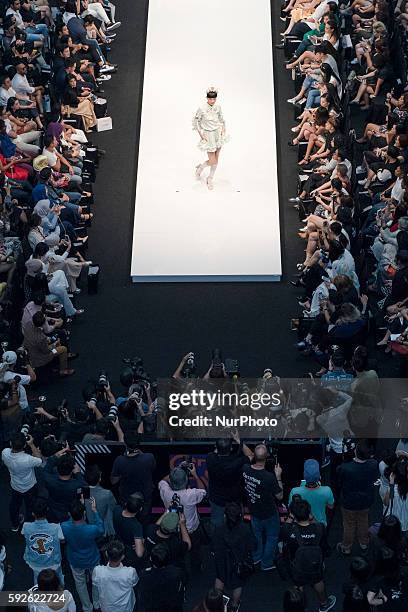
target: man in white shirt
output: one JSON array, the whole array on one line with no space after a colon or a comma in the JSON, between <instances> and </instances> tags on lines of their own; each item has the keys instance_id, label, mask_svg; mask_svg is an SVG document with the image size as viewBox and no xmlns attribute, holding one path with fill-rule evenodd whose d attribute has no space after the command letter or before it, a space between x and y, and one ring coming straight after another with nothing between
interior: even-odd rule
<instances>
[{"instance_id":1,"label":"man in white shirt","mask_svg":"<svg viewBox=\"0 0 408 612\"><path fill-rule=\"evenodd\" d=\"M1 85L0 92L0 104L5 107L10 97L17 97L15 91L11 85L11 79L7 74L2 77L0 81Z\"/></svg>"},{"instance_id":2,"label":"man in white shirt","mask_svg":"<svg viewBox=\"0 0 408 612\"><path fill-rule=\"evenodd\" d=\"M25 62L21 62L16 65L16 73L11 81L11 85L15 91L18 97L24 100L31 100L31 97L35 98L40 114L43 113L43 94L44 88L41 86L32 87L28 82L27 77L27 68Z\"/></svg>"},{"instance_id":3,"label":"man in white shirt","mask_svg":"<svg viewBox=\"0 0 408 612\"><path fill-rule=\"evenodd\" d=\"M12 526L12 531L17 532L24 518L19 515L23 501L25 504L25 517L27 521L31 520L31 507L36 491L36 486L37 482L35 474L35 467L39 467L42 463L41 454L38 448L34 444L33 439L30 435L27 440L23 433L19 432L13 435L11 439L11 448L5 448L2 452L2 458L3 462L9 470L11 483L11 497L9 509ZM26 444L31 449L32 455L25 452Z\"/></svg>"},{"instance_id":4,"label":"man in white shirt","mask_svg":"<svg viewBox=\"0 0 408 612\"><path fill-rule=\"evenodd\" d=\"M124 546L122 542L118 540L112 540L107 547L108 562L107 566L99 565L94 568L92 575L92 583L98 594L97 601L102 612L132 612L135 605L135 599L134 588L139 580L135 568L123 566L122 561L124 558Z\"/></svg>"},{"instance_id":5,"label":"man in white shirt","mask_svg":"<svg viewBox=\"0 0 408 612\"><path fill-rule=\"evenodd\" d=\"M36 375L30 364L26 364L27 374L19 374L14 371L14 367L17 361L17 354L13 351L6 351L1 358L2 362L0 366L1 376L3 382L9 384L18 377L18 392L20 408L25 411L29 408L25 387L36 380Z\"/></svg>"}]
</instances>

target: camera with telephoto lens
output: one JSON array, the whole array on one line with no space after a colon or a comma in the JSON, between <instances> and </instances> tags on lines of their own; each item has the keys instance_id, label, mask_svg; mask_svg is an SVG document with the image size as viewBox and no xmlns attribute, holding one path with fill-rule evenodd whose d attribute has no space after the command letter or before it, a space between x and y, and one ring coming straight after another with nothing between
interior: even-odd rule
<instances>
[{"instance_id":1,"label":"camera with telephoto lens","mask_svg":"<svg viewBox=\"0 0 408 612\"><path fill-rule=\"evenodd\" d=\"M96 387L98 391L104 391L109 385L109 380L106 371L102 370L101 369Z\"/></svg>"},{"instance_id":2,"label":"camera with telephoto lens","mask_svg":"<svg viewBox=\"0 0 408 612\"><path fill-rule=\"evenodd\" d=\"M141 382L145 381L146 383L150 382L150 377L144 367L143 359L140 357L135 357L133 358L124 358L123 363L127 365L132 370L133 378L133 382Z\"/></svg>"},{"instance_id":3,"label":"camera with telephoto lens","mask_svg":"<svg viewBox=\"0 0 408 612\"><path fill-rule=\"evenodd\" d=\"M182 373L184 378L190 378L194 377L196 370L195 354L192 352L190 352L185 362Z\"/></svg>"},{"instance_id":4,"label":"camera with telephoto lens","mask_svg":"<svg viewBox=\"0 0 408 612\"><path fill-rule=\"evenodd\" d=\"M177 513L178 514L182 514L184 510L184 508L182 504L181 505L180 497L176 494L174 494L168 509L169 512Z\"/></svg>"},{"instance_id":5,"label":"camera with telephoto lens","mask_svg":"<svg viewBox=\"0 0 408 612\"><path fill-rule=\"evenodd\" d=\"M62 420L67 420L69 415L68 416L68 412L67 407L68 403L67 399L63 399L60 405L57 406L57 414L59 419Z\"/></svg>"},{"instance_id":6,"label":"camera with telephoto lens","mask_svg":"<svg viewBox=\"0 0 408 612\"><path fill-rule=\"evenodd\" d=\"M224 372L222 356L221 350L217 348L212 350L212 366L209 374L211 378L220 378L224 377Z\"/></svg>"},{"instance_id":7,"label":"camera with telephoto lens","mask_svg":"<svg viewBox=\"0 0 408 612\"><path fill-rule=\"evenodd\" d=\"M194 468L194 464L192 461L192 457L188 456L177 466L179 467L185 471L190 478L192 472Z\"/></svg>"},{"instance_id":8,"label":"camera with telephoto lens","mask_svg":"<svg viewBox=\"0 0 408 612\"><path fill-rule=\"evenodd\" d=\"M25 436L26 440L28 441L30 437L30 428L29 424L24 424L21 429L21 433Z\"/></svg>"},{"instance_id":9,"label":"camera with telephoto lens","mask_svg":"<svg viewBox=\"0 0 408 612\"><path fill-rule=\"evenodd\" d=\"M118 409L116 406L112 406L110 409L106 418L109 422L113 423L116 421L118 413Z\"/></svg>"}]
</instances>

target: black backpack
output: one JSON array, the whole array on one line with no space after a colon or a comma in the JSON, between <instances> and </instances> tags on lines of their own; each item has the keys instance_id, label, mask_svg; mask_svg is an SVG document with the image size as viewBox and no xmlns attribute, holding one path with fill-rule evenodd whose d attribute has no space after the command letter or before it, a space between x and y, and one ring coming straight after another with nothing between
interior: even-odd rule
<instances>
[{"instance_id":1,"label":"black backpack","mask_svg":"<svg viewBox=\"0 0 408 612\"><path fill-rule=\"evenodd\" d=\"M321 580L323 569L323 553L320 545L315 543L308 544L306 539L302 537L300 527L294 523L293 528L293 533L295 536L298 546L292 564L292 573L294 579L299 578L303 582L311 584L315 584Z\"/></svg>"}]
</instances>

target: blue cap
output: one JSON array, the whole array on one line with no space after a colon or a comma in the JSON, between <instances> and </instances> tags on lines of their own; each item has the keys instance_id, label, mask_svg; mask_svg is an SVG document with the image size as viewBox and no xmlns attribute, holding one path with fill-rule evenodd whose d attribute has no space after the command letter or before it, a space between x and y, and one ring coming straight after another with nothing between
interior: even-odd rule
<instances>
[{"instance_id":1,"label":"blue cap","mask_svg":"<svg viewBox=\"0 0 408 612\"><path fill-rule=\"evenodd\" d=\"M318 461L314 459L307 459L304 464L304 478L307 484L311 484L319 482L321 477L320 474L320 467Z\"/></svg>"}]
</instances>

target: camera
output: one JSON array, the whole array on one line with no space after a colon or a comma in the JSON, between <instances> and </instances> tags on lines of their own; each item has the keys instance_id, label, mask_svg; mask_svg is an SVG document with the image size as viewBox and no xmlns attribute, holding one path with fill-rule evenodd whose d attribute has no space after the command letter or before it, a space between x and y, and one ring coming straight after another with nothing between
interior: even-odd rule
<instances>
[{"instance_id":1,"label":"camera","mask_svg":"<svg viewBox=\"0 0 408 612\"><path fill-rule=\"evenodd\" d=\"M190 352L185 362L183 370L183 374L184 378L193 378L196 371L195 353L191 352Z\"/></svg>"},{"instance_id":2,"label":"camera","mask_svg":"<svg viewBox=\"0 0 408 612\"><path fill-rule=\"evenodd\" d=\"M112 423L116 421L118 413L118 409L116 406L112 406L109 411L107 416L106 417L107 420Z\"/></svg>"},{"instance_id":3,"label":"camera","mask_svg":"<svg viewBox=\"0 0 408 612\"><path fill-rule=\"evenodd\" d=\"M28 424L24 424L20 430L21 432L25 437L27 441L30 437L30 427Z\"/></svg>"},{"instance_id":4,"label":"camera","mask_svg":"<svg viewBox=\"0 0 408 612\"><path fill-rule=\"evenodd\" d=\"M67 399L63 399L60 405L58 405L57 410L57 414L59 418L63 420L67 420L68 416L68 414L67 407L68 403Z\"/></svg>"},{"instance_id":5,"label":"camera","mask_svg":"<svg viewBox=\"0 0 408 612\"><path fill-rule=\"evenodd\" d=\"M221 349L215 348L212 352L212 365L210 373L210 378L222 378L224 375L223 362L222 358Z\"/></svg>"},{"instance_id":6,"label":"camera","mask_svg":"<svg viewBox=\"0 0 408 612\"><path fill-rule=\"evenodd\" d=\"M179 467L185 471L190 478L193 468L194 470L194 465L192 461L192 457L188 456L177 466Z\"/></svg>"},{"instance_id":7,"label":"camera","mask_svg":"<svg viewBox=\"0 0 408 612\"><path fill-rule=\"evenodd\" d=\"M109 380L106 371L102 370L101 371L98 379L97 386L97 390L100 391L104 391L109 385Z\"/></svg>"},{"instance_id":8,"label":"camera","mask_svg":"<svg viewBox=\"0 0 408 612\"><path fill-rule=\"evenodd\" d=\"M85 486L78 489L77 490L77 499L81 499L81 497L85 500L89 500L90 498L90 488L89 486Z\"/></svg>"},{"instance_id":9,"label":"camera","mask_svg":"<svg viewBox=\"0 0 408 612\"><path fill-rule=\"evenodd\" d=\"M174 494L168 509L169 512L177 513L178 514L182 514L184 510L184 508L180 501L180 497L176 494Z\"/></svg>"}]
</instances>

